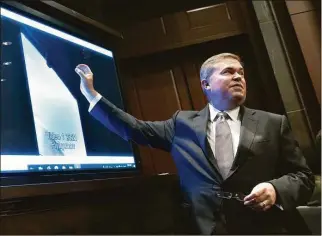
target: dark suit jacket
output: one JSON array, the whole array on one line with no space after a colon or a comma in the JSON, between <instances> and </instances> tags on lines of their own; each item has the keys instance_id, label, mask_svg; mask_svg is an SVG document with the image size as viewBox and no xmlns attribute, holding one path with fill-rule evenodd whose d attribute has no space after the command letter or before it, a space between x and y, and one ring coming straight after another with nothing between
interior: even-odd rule
<instances>
[{"instance_id":1,"label":"dark suit jacket","mask_svg":"<svg viewBox=\"0 0 322 236\"><path fill-rule=\"evenodd\" d=\"M295 233L304 234L308 233L304 223L296 210L296 206L304 204L309 200L314 188L314 178L306 163L296 142L293 138L286 117L281 115L241 107L241 133L239 147L233 165L231 175L224 181L218 170L217 165L208 143L206 133L207 123L209 119L209 106L200 111L177 111L170 120L152 122L139 120L117 108L103 97L91 111L92 115L109 129L126 140L131 140L139 144L162 149L171 153L175 162L180 179L181 187L191 208L191 212L199 229L199 233L208 234L216 232L223 227L230 234L248 234ZM283 206L284 211L274 207L265 212L256 212L246 207L242 203L235 200L223 200L216 197L215 192L219 190L223 191L240 192L248 195L254 186L262 182L271 182L275 188L278 196L277 202Z\"/></svg>"}]
</instances>

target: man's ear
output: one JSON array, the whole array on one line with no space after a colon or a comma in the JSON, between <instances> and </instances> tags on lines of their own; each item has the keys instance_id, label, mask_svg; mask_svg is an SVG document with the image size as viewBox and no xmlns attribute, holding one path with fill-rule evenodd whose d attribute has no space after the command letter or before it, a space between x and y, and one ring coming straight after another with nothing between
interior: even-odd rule
<instances>
[{"instance_id":1,"label":"man's ear","mask_svg":"<svg viewBox=\"0 0 322 236\"><path fill-rule=\"evenodd\" d=\"M207 80L205 80L205 79L201 81L201 86L203 90L209 90L210 88L210 86Z\"/></svg>"}]
</instances>

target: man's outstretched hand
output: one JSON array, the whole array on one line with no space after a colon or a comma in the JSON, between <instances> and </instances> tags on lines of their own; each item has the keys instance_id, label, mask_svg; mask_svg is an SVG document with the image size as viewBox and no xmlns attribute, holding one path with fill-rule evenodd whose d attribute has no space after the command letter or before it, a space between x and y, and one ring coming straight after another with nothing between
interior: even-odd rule
<instances>
[{"instance_id":1,"label":"man's outstretched hand","mask_svg":"<svg viewBox=\"0 0 322 236\"><path fill-rule=\"evenodd\" d=\"M81 79L80 85L80 89L82 93L86 98L88 101L89 102L90 102L95 98L98 93L97 92L94 88L93 79L93 74L88 66L84 64L80 64L76 66L75 71L80 77Z\"/></svg>"}]
</instances>

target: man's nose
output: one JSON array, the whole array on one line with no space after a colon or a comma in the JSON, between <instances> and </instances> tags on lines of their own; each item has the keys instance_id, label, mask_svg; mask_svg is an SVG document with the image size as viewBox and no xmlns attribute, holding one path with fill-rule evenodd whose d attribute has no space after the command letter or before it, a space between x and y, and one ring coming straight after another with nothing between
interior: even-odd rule
<instances>
[{"instance_id":1,"label":"man's nose","mask_svg":"<svg viewBox=\"0 0 322 236\"><path fill-rule=\"evenodd\" d=\"M238 81L239 81L243 78L242 77L238 72L236 72L233 77L233 80Z\"/></svg>"}]
</instances>

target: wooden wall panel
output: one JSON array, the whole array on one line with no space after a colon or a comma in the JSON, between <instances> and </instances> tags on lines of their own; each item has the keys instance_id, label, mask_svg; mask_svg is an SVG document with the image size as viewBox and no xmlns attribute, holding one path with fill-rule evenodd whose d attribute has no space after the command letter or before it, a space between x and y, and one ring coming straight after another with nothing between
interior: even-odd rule
<instances>
[{"instance_id":1,"label":"wooden wall panel","mask_svg":"<svg viewBox=\"0 0 322 236\"><path fill-rule=\"evenodd\" d=\"M242 29L238 22L239 18L236 9L237 5L232 2L224 3L177 13L170 15L166 15L164 18L166 32L172 37L174 43L179 46L189 45L195 43L217 39L242 33Z\"/></svg>"},{"instance_id":2,"label":"wooden wall panel","mask_svg":"<svg viewBox=\"0 0 322 236\"><path fill-rule=\"evenodd\" d=\"M190 110L192 109L191 102L191 96L188 90L187 89L187 83L188 85L186 78L183 73L184 73L183 69L180 67L176 67L172 69L172 70L174 81L175 85L176 83L176 88L178 93L178 97L180 102L180 110Z\"/></svg>"},{"instance_id":3,"label":"wooden wall panel","mask_svg":"<svg viewBox=\"0 0 322 236\"><path fill-rule=\"evenodd\" d=\"M313 1L309 0L288 0L287 2L286 0L286 4L290 14L292 15L314 10L315 8L313 2L314 0Z\"/></svg>"},{"instance_id":4,"label":"wooden wall panel","mask_svg":"<svg viewBox=\"0 0 322 236\"><path fill-rule=\"evenodd\" d=\"M0 235L53 235L66 234L70 235L91 234L101 234L105 235L110 234L136 235L149 234L174 234L180 224L187 224L181 219L175 219L180 212L181 195L178 183L177 176L157 176L141 179L141 181L121 187L113 188L108 188L97 191L80 192L46 196L36 196L29 198L15 199L7 201L0 200ZM189 232L180 232L184 234Z\"/></svg>"},{"instance_id":5,"label":"wooden wall panel","mask_svg":"<svg viewBox=\"0 0 322 236\"><path fill-rule=\"evenodd\" d=\"M315 10L313 4L308 1L286 1L290 13L294 28L304 57L315 91L317 97L320 104L321 104L321 30L319 22L319 18L317 15L317 10Z\"/></svg>"},{"instance_id":6,"label":"wooden wall panel","mask_svg":"<svg viewBox=\"0 0 322 236\"><path fill-rule=\"evenodd\" d=\"M143 119L152 121L161 120L166 120L172 117L175 112L180 109L181 106L178 93L176 84L172 69L167 69L149 73L145 73L132 78L135 82L138 95L138 101L140 105L141 110ZM169 153L159 150L153 149L151 152L155 165L155 169L156 173L163 173L165 172L176 173L176 171L172 158Z\"/></svg>"},{"instance_id":7,"label":"wooden wall panel","mask_svg":"<svg viewBox=\"0 0 322 236\"><path fill-rule=\"evenodd\" d=\"M128 104L128 112L140 119L153 121L170 119L177 110L186 109L191 109L189 102L189 97L182 71L178 66L174 66L170 64L166 64L161 66L157 63L158 60L151 64L151 62L141 63L139 59L136 64L124 70L123 78L122 82L126 96L126 104ZM139 146L142 168L144 174L148 175L164 173L176 173L176 168L170 154L164 151L141 146Z\"/></svg>"},{"instance_id":8,"label":"wooden wall panel","mask_svg":"<svg viewBox=\"0 0 322 236\"><path fill-rule=\"evenodd\" d=\"M187 78L187 88L192 98L192 104L193 110L200 110L204 108L208 101L207 100L202 90L200 81L199 70L202 63L203 62L199 62L198 64L191 61L186 61L182 66L185 73L185 77Z\"/></svg>"},{"instance_id":9,"label":"wooden wall panel","mask_svg":"<svg viewBox=\"0 0 322 236\"><path fill-rule=\"evenodd\" d=\"M124 70L120 70L121 73L120 76L122 86L122 90L124 99L124 103L126 104L126 111L134 116L138 119L143 119L143 117L140 106L139 99L135 84L135 81L131 79L125 79L129 77L127 76L129 75L122 71ZM151 152L150 148L142 146L138 146L138 154L140 157L140 165L142 170L142 174L147 176L155 174L155 170L154 165L151 154L149 153Z\"/></svg>"},{"instance_id":10,"label":"wooden wall panel","mask_svg":"<svg viewBox=\"0 0 322 236\"><path fill-rule=\"evenodd\" d=\"M238 2L232 1L227 1L229 2L209 6L207 7L184 11L166 15L142 22L138 22L123 32L124 39L120 44L118 48L118 53L121 58L127 58L135 56L140 56L157 52L208 41L227 37L244 33Z\"/></svg>"},{"instance_id":11,"label":"wooden wall panel","mask_svg":"<svg viewBox=\"0 0 322 236\"><path fill-rule=\"evenodd\" d=\"M180 108L180 103L176 85L175 83L175 79L173 76L173 72L170 68L169 70L161 71L153 73L145 74L140 75L132 78L135 82L138 93L139 100L142 111L143 118L146 120L161 120L169 119L174 113L174 112Z\"/></svg>"},{"instance_id":12,"label":"wooden wall panel","mask_svg":"<svg viewBox=\"0 0 322 236\"><path fill-rule=\"evenodd\" d=\"M117 49L119 57L128 57L136 55L141 55L147 53L155 52L157 50L163 50L165 47L165 45L171 45L172 41L165 30L163 19L163 17L155 18L134 24L134 25L124 31L123 34L124 39L120 43L119 47Z\"/></svg>"}]
</instances>

